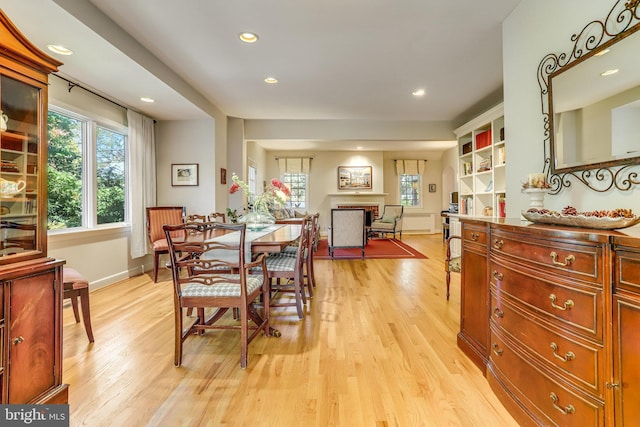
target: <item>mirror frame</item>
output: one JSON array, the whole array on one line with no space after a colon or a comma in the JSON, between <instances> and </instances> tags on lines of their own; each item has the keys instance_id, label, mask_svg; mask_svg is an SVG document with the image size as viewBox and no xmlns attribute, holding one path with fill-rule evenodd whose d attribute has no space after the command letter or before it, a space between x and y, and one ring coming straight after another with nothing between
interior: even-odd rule
<instances>
[{"instance_id":1,"label":"mirror frame","mask_svg":"<svg viewBox=\"0 0 640 427\"><path fill-rule=\"evenodd\" d=\"M556 167L556 154L554 142L553 103L552 78L590 58L636 32L640 30L640 0L617 0L604 20L594 20L585 25L581 31L571 36L572 47L570 51L559 54L549 52L540 62L537 73L541 96L544 131L544 172L551 187L550 194L558 194L563 188L572 186L572 177L596 192L604 192L614 188L624 191L630 190L634 185L639 184L638 173L632 166L640 164L640 156L560 168Z\"/></svg>"}]
</instances>

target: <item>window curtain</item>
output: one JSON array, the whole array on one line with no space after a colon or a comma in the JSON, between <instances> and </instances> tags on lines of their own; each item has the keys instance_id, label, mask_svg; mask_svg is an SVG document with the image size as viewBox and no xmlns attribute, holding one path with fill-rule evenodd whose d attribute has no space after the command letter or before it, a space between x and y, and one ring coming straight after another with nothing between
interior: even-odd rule
<instances>
[{"instance_id":1,"label":"window curtain","mask_svg":"<svg viewBox=\"0 0 640 427\"><path fill-rule=\"evenodd\" d=\"M426 168L426 160L418 160L410 159L408 160L395 160L396 164L396 171L398 175L406 174L413 175L424 175Z\"/></svg>"},{"instance_id":2,"label":"window curtain","mask_svg":"<svg viewBox=\"0 0 640 427\"><path fill-rule=\"evenodd\" d=\"M277 158L280 172L280 176L286 173L302 173L309 174L310 168L311 158Z\"/></svg>"},{"instance_id":3,"label":"window curtain","mask_svg":"<svg viewBox=\"0 0 640 427\"><path fill-rule=\"evenodd\" d=\"M146 207L156 206L156 176L154 120L131 110L127 110L127 114L129 134L128 138L130 157L130 171L129 175L131 207L131 257L135 259L147 255L148 245L146 233Z\"/></svg>"}]
</instances>

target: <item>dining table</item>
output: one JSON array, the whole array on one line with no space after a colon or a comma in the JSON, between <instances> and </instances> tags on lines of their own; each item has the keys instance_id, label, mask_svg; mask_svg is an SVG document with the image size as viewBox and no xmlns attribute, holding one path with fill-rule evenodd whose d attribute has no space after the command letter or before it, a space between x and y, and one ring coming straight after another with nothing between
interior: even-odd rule
<instances>
[{"instance_id":1,"label":"dining table","mask_svg":"<svg viewBox=\"0 0 640 427\"><path fill-rule=\"evenodd\" d=\"M299 238L302 230L301 224L282 224L278 223L269 226L262 230L247 230L246 235L246 240L251 242L251 252L255 254L258 253L276 253L281 251L290 244Z\"/></svg>"}]
</instances>

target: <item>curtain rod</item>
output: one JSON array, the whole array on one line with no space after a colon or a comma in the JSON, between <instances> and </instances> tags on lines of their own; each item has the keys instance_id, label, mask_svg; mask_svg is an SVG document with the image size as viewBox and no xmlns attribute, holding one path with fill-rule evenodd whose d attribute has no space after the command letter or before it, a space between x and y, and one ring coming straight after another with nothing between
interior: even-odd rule
<instances>
[{"instance_id":1,"label":"curtain rod","mask_svg":"<svg viewBox=\"0 0 640 427\"><path fill-rule=\"evenodd\" d=\"M394 163L395 162L402 160L402 161L409 160L419 160L427 162L429 160L425 159L393 159Z\"/></svg>"},{"instance_id":2,"label":"curtain rod","mask_svg":"<svg viewBox=\"0 0 640 427\"><path fill-rule=\"evenodd\" d=\"M71 81L59 75L53 73L51 74L55 76L62 80L66 81L68 84L68 92L70 93L73 88L78 87L88 92L121 108L127 110L128 108L110 99L91 90L81 85Z\"/></svg>"},{"instance_id":3,"label":"curtain rod","mask_svg":"<svg viewBox=\"0 0 640 427\"><path fill-rule=\"evenodd\" d=\"M303 157L297 156L299 157L275 157L275 160L285 159L289 159L300 158L309 159L313 160L314 159L313 155L312 157Z\"/></svg>"}]
</instances>

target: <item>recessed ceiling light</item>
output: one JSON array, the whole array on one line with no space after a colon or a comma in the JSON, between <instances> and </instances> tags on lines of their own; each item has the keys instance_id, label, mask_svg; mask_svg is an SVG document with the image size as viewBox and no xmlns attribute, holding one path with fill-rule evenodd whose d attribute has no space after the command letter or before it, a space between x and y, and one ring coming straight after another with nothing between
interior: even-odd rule
<instances>
[{"instance_id":1,"label":"recessed ceiling light","mask_svg":"<svg viewBox=\"0 0 640 427\"><path fill-rule=\"evenodd\" d=\"M607 76L612 75L620 71L617 69L610 69L608 70L607 70L602 73L601 72L601 76Z\"/></svg>"},{"instance_id":2,"label":"recessed ceiling light","mask_svg":"<svg viewBox=\"0 0 640 427\"><path fill-rule=\"evenodd\" d=\"M266 77L264 80L265 82L269 84L273 84L278 83L278 80L274 77Z\"/></svg>"},{"instance_id":3,"label":"recessed ceiling light","mask_svg":"<svg viewBox=\"0 0 640 427\"><path fill-rule=\"evenodd\" d=\"M424 89L418 89L414 91L413 90L412 95L417 97L424 96L426 92L425 91Z\"/></svg>"},{"instance_id":4,"label":"recessed ceiling light","mask_svg":"<svg viewBox=\"0 0 640 427\"><path fill-rule=\"evenodd\" d=\"M243 32L239 34L239 36L240 40L246 43L254 43L258 40L258 36L256 34L249 32Z\"/></svg>"},{"instance_id":5,"label":"recessed ceiling light","mask_svg":"<svg viewBox=\"0 0 640 427\"><path fill-rule=\"evenodd\" d=\"M69 55L73 54L73 51L61 45L57 45L51 44L47 46L48 49L53 52L62 55Z\"/></svg>"},{"instance_id":6,"label":"recessed ceiling light","mask_svg":"<svg viewBox=\"0 0 640 427\"><path fill-rule=\"evenodd\" d=\"M152 98L146 97L141 97L140 100L144 102L151 103L155 102L156 101Z\"/></svg>"},{"instance_id":7,"label":"recessed ceiling light","mask_svg":"<svg viewBox=\"0 0 640 427\"><path fill-rule=\"evenodd\" d=\"M594 56L600 56L604 55L610 51L610 49L605 49L595 54Z\"/></svg>"}]
</instances>

